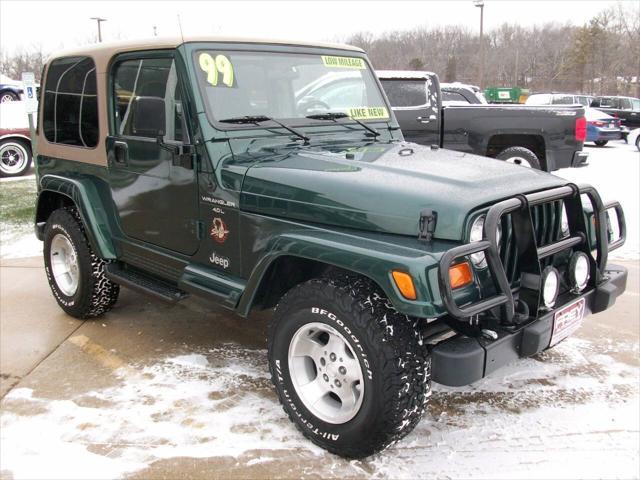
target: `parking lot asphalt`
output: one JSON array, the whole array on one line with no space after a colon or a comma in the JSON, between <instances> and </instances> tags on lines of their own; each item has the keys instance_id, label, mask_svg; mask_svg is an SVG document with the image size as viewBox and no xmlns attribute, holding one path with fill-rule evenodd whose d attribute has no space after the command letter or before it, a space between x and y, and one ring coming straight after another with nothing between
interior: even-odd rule
<instances>
[{"instance_id":1,"label":"parking lot asphalt","mask_svg":"<svg viewBox=\"0 0 640 480\"><path fill-rule=\"evenodd\" d=\"M429 411L413 434L389 450L364 461L344 461L313 446L296 431L280 408L267 376L265 335L269 314L258 314L245 321L218 307L192 299L172 307L124 289L116 308L102 318L82 322L67 316L58 308L47 285L41 258L3 260L0 266L0 356L2 428L0 478L197 478L438 477L517 478L614 477L637 478L639 433L638 350L640 302L639 261L618 262L629 268L628 288L611 310L589 317L574 338L533 360L521 360L473 386L457 389L435 386Z\"/></svg>"}]
</instances>

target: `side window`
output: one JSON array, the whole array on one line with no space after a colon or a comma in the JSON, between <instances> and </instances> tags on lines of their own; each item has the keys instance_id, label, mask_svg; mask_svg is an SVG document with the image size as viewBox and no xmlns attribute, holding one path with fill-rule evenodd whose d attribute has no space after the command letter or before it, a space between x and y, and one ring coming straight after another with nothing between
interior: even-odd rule
<instances>
[{"instance_id":1,"label":"side window","mask_svg":"<svg viewBox=\"0 0 640 480\"><path fill-rule=\"evenodd\" d=\"M553 99L552 104L561 105L571 105L575 103L579 103L579 102L575 100L573 96L554 96Z\"/></svg>"},{"instance_id":2,"label":"side window","mask_svg":"<svg viewBox=\"0 0 640 480\"><path fill-rule=\"evenodd\" d=\"M617 105L614 104L614 99L612 98L606 98L606 97L600 99L600 106L602 107L613 108L617 108Z\"/></svg>"},{"instance_id":3,"label":"side window","mask_svg":"<svg viewBox=\"0 0 640 480\"><path fill-rule=\"evenodd\" d=\"M381 82L390 102L393 107L416 107L430 104L427 97L427 86L425 80L391 80L383 79Z\"/></svg>"},{"instance_id":4,"label":"side window","mask_svg":"<svg viewBox=\"0 0 640 480\"><path fill-rule=\"evenodd\" d=\"M116 135L150 138L155 138L160 131L166 141L183 141L182 114L182 105L177 75L173 58L148 58L122 61L115 66L113 76L114 122Z\"/></svg>"},{"instance_id":5,"label":"side window","mask_svg":"<svg viewBox=\"0 0 640 480\"><path fill-rule=\"evenodd\" d=\"M461 104L467 104L470 102L460 93L446 90L442 90L442 103L446 102L451 105L452 104L460 105Z\"/></svg>"},{"instance_id":6,"label":"side window","mask_svg":"<svg viewBox=\"0 0 640 480\"><path fill-rule=\"evenodd\" d=\"M49 142L81 147L92 148L98 144L99 135L95 65L92 59L88 57L66 57L52 61L48 69L43 95L43 119L42 124L45 137Z\"/></svg>"},{"instance_id":7,"label":"side window","mask_svg":"<svg viewBox=\"0 0 640 480\"><path fill-rule=\"evenodd\" d=\"M620 108L624 110L631 110L632 108L630 99L626 98L620 98L619 100L620 104Z\"/></svg>"}]
</instances>

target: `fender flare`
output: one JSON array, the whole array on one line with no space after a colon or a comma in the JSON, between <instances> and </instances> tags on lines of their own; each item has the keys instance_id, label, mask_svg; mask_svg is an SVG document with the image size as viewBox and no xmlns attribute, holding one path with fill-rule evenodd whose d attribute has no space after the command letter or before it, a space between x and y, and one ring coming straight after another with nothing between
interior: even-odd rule
<instances>
[{"instance_id":1,"label":"fender flare","mask_svg":"<svg viewBox=\"0 0 640 480\"><path fill-rule=\"evenodd\" d=\"M328 234L324 232L307 231L284 234L272 239L270 246L254 267L235 311L242 316L247 316L262 283L268 281L265 275L273 264L280 258L286 256L318 262L367 277L378 285L399 312L407 315L425 317L434 317L440 315L443 311L439 301L434 302L429 284L437 280L438 257L434 254L386 244L387 248L381 249L381 242L371 241L371 245L361 239L348 243L344 241L354 237L333 232ZM418 301L411 301L403 298L392 279L390 272L395 269L405 271L412 276L418 295ZM335 241L329 238L335 235ZM374 245L379 247L372 251Z\"/></svg>"},{"instance_id":2,"label":"fender flare","mask_svg":"<svg viewBox=\"0 0 640 480\"><path fill-rule=\"evenodd\" d=\"M113 241L113 229L108 219L107 211L112 209L107 208L94 181L90 179L83 179L63 177L57 175L47 174L40 179L40 185L36 207L36 234L41 241L43 232L40 227L42 220L39 216L41 209L41 201L47 192L61 195L70 199L77 207L90 243L97 255L106 260L118 258L117 250Z\"/></svg>"}]
</instances>

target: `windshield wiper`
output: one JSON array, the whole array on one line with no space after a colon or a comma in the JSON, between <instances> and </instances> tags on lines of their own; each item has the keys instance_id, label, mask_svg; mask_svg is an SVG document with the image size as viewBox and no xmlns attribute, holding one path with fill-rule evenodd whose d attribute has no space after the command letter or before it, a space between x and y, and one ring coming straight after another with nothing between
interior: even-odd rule
<instances>
[{"instance_id":1,"label":"windshield wiper","mask_svg":"<svg viewBox=\"0 0 640 480\"><path fill-rule=\"evenodd\" d=\"M309 137L305 135L299 131L279 121L267 116L263 115L246 115L248 116L234 117L220 120L221 123L244 124L259 124L266 121L271 121L277 124L295 135L307 143L309 142Z\"/></svg>"},{"instance_id":2,"label":"windshield wiper","mask_svg":"<svg viewBox=\"0 0 640 480\"><path fill-rule=\"evenodd\" d=\"M374 128L367 125L363 122L355 118L354 118L343 112L327 112L325 113L315 114L306 116L306 118L317 120L331 120L335 122L337 119L348 118L352 120L370 132L376 137L381 133Z\"/></svg>"}]
</instances>

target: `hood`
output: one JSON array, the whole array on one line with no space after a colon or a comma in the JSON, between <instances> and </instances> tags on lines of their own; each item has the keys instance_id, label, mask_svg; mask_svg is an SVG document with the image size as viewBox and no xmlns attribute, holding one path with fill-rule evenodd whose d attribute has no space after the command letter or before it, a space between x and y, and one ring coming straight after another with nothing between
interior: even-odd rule
<instances>
[{"instance_id":1,"label":"hood","mask_svg":"<svg viewBox=\"0 0 640 480\"><path fill-rule=\"evenodd\" d=\"M461 241L465 220L469 213L479 208L520 193L527 193L566 184L563 180L547 173L488 158L442 149L435 150L417 144L394 142L390 143L372 143L359 147L280 147L260 148L234 154L235 161L249 165L243 181L240 208L245 211L319 224L404 235L418 236L421 210L434 209L438 214L435 238Z\"/></svg>"}]
</instances>

